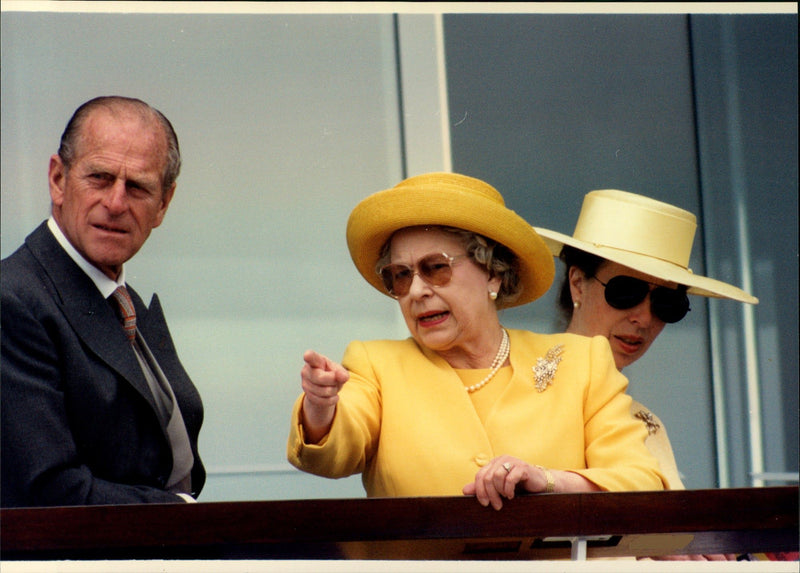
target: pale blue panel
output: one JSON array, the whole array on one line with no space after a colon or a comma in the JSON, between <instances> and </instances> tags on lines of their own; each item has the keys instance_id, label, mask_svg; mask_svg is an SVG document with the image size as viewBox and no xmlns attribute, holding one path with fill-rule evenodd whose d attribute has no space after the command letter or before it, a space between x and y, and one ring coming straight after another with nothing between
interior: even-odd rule
<instances>
[{"instance_id":1,"label":"pale blue panel","mask_svg":"<svg viewBox=\"0 0 800 573\"><path fill-rule=\"evenodd\" d=\"M2 19L2 255L7 256L48 213L47 166L67 119L78 105L96 95L118 93L142 98L163 111L174 123L185 159L175 198L165 221L127 268L129 282L144 295L158 291L181 357L204 398L206 417L198 445L210 473L203 500L364 495L358 477L340 483L309 476L260 473L260 468L286 465L285 446L292 403L300 393L299 373L305 348L317 348L338 361L349 339L406 336L393 301L368 286L355 271L345 245L345 224L350 210L366 195L394 184L402 178L394 31L392 15L188 15L4 13Z\"/></svg>"}]
</instances>

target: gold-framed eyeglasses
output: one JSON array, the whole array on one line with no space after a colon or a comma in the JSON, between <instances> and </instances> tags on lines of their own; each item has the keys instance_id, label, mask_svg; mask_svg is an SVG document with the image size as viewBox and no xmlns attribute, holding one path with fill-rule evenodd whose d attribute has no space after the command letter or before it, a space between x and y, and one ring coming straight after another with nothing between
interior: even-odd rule
<instances>
[{"instance_id":1,"label":"gold-framed eyeglasses","mask_svg":"<svg viewBox=\"0 0 800 573\"><path fill-rule=\"evenodd\" d=\"M451 256L443 252L429 254L419 259L413 267L401 264L391 263L380 268L378 272L388 293L396 298L406 295L410 289L415 275L419 276L427 283L435 287L441 287L447 285L452 277L453 264L456 260L469 256L465 254Z\"/></svg>"}]
</instances>

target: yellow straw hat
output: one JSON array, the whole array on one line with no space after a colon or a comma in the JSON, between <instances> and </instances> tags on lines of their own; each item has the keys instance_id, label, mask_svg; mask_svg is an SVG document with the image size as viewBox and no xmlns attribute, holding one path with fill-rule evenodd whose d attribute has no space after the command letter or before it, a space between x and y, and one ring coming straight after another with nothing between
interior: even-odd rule
<instances>
[{"instance_id":1,"label":"yellow straw hat","mask_svg":"<svg viewBox=\"0 0 800 573\"><path fill-rule=\"evenodd\" d=\"M535 300L548 290L554 278L555 268L552 255L543 241L524 219L506 207L502 195L490 185L480 180L460 174L436 172L408 178L390 189L377 192L362 200L351 213L347 225L347 243L352 259L361 275L374 287L388 296L382 281L375 268L382 248L395 231L408 227L426 225L439 225L453 227L477 233L498 242L512 251L517 256L517 269L523 287L519 297L507 303L506 307L518 306Z\"/></svg>"},{"instance_id":2,"label":"yellow straw hat","mask_svg":"<svg viewBox=\"0 0 800 573\"><path fill-rule=\"evenodd\" d=\"M757 298L736 287L720 281L694 274L688 266L697 223L694 214L677 207L639 195L619 190L599 190L588 193L584 198L581 211L572 236L536 227L537 233L543 237L554 256L559 256L564 244L620 264L660 279L687 286L689 294L732 299L757 305Z\"/></svg>"}]
</instances>

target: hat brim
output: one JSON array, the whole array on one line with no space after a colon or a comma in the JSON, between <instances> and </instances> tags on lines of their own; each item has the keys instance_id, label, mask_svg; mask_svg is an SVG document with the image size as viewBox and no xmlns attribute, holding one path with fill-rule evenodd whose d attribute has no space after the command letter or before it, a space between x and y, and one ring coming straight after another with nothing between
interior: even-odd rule
<instances>
[{"instance_id":1,"label":"hat brim","mask_svg":"<svg viewBox=\"0 0 800 573\"><path fill-rule=\"evenodd\" d=\"M688 294L730 299L752 304L758 304L758 299L741 289L718 280L694 274L691 270L669 262L645 255L603 246L599 246L576 239L570 236L546 229L535 227L536 232L544 240L553 256L558 257L564 245L569 246L614 262L662 280L688 286Z\"/></svg>"},{"instance_id":2,"label":"hat brim","mask_svg":"<svg viewBox=\"0 0 800 573\"><path fill-rule=\"evenodd\" d=\"M373 287L389 297L375 268L382 247L395 232L403 228L425 225L439 225L453 227L477 233L498 242L508 248L516 255L522 291L517 298L500 307L504 308L522 305L537 299L547 291L553 282L555 267L551 253L544 241L524 219L503 205L486 197L440 182L433 182L428 185L405 186L401 193L394 189L380 191L366 198L357 205L349 217L347 227L347 241L352 260L360 273Z\"/></svg>"}]
</instances>

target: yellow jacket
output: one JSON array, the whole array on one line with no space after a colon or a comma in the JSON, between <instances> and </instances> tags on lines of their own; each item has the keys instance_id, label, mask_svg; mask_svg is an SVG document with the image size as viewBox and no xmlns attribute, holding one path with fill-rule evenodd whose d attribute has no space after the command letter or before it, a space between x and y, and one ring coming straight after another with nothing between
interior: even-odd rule
<instances>
[{"instance_id":1,"label":"yellow jacket","mask_svg":"<svg viewBox=\"0 0 800 573\"><path fill-rule=\"evenodd\" d=\"M295 403L287 449L288 461L301 470L336 479L360 472L368 497L461 495L463 485L473 481L477 471L495 457L508 454L545 467L576 471L605 490L661 490L664 482L657 461L645 448L646 428L630 414L631 398L626 394L627 380L615 367L608 341L603 337L588 338L570 334L545 335L509 329L512 378L487 417L485 425L481 422L459 376L444 359L426 349L421 349L412 338L400 341L354 341L348 346L342 363L352 376L343 386L331 430L318 444L312 445L303 442L303 429L299 421L302 396ZM541 392L536 390L533 368L557 344L564 350L551 385Z\"/></svg>"}]
</instances>

